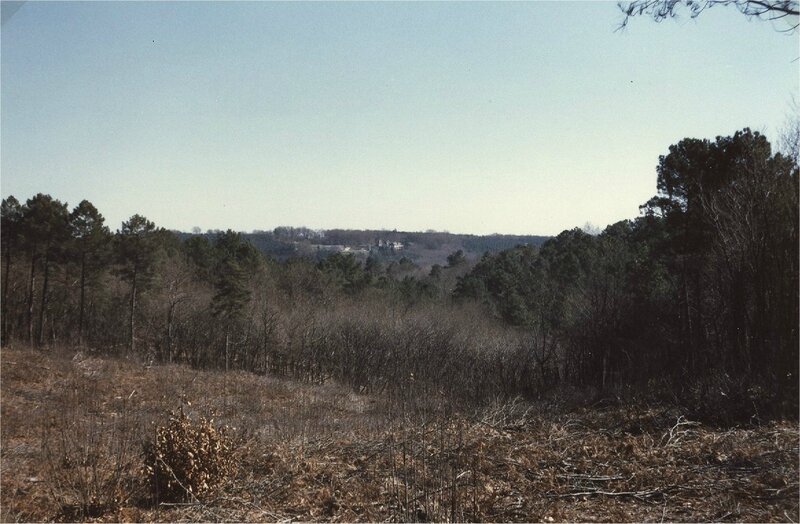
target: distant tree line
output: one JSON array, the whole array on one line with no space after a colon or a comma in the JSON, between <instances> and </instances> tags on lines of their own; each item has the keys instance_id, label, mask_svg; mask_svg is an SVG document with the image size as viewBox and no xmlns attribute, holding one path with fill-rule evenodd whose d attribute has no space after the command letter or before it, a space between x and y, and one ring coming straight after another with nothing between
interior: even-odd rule
<instances>
[{"instance_id":1,"label":"distant tree line","mask_svg":"<svg viewBox=\"0 0 800 524\"><path fill-rule=\"evenodd\" d=\"M320 259L329 255L332 251L316 250L315 246L379 247L379 243L383 243L386 259L399 259L403 256L415 257L420 250L436 251L462 249L467 252L478 256L487 251L495 252L514 247L521 244L539 246L550 237L535 235L472 235L433 231L419 232L411 232L380 230L315 230L305 227L280 226L271 231L258 230L241 233L243 239L249 242L262 253L280 260L285 260L292 257L303 256ZM204 233L196 228L195 232L189 233L176 231L172 232L182 241L193 236L204 236L211 240L223 231L209 230ZM385 245L391 242L399 242L407 248L411 247L410 253L397 253ZM379 248L370 251L381 251Z\"/></svg>"},{"instance_id":2,"label":"distant tree line","mask_svg":"<svg viewBox=\"0 0 800 524\"><path fill-rule=\"evenodd\" d=\"M428 271L407 258L388 261L372 255L363 262L350 254L336 253L321 260L294 256L278 261L262 253L247 236L230 230L191 235L169 232L136 214L111 233L101 213L87 200L73 207L41 193L21 202L12 196L2 201L2 344L16 342L44 348L63 345L163 362L184 362L193 366L281 374L312 381L340 380L359 390L394 393L411 389L481 402L500 396L536 396L560 387L587 387L604 394L622 388L649 389L656 381L680 389L695 381L705 389L738 382L742 396L756 388L777 409L796 409L798 349L798 173L797 154L774 153L765 136L747 129L715 140L683 139L658 160L657 195L643 205L640 218L613 224L595 236L573 228L539 245L528 243L486 255L473 264L458 250ZM326 241L358 242L352 232L326 231ZM397 233L399 242L432 240L431 234ZM302 227L276 235L319 235ZM487 249L494 237L465 238Z\"/></svg>"}]
</instances>

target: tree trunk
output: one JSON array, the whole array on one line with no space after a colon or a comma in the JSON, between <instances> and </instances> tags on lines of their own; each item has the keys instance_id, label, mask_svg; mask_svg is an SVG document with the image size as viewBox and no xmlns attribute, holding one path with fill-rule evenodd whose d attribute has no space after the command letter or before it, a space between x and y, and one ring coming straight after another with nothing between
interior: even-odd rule
<instances>
[{"instance_id":1,"label":"tree trunk","mask_svg":"<svg viewBox=\"0 0 800 524\"><path fill-rule=\"evenodd\" d=\"M8 317L8 292L12 253L12 248L10 243L5 252L6 260L3 289L2 300L2 342L7 344L9 332L8 325L9 324Z\"/></svg>"},{"instance_id":2,"label":"tree trunk","mask_svg":"<svg viewBox=\"0 0 800 524\"><path fill-rule=\"evenodd\" d=\"M134 269L132 283L130 305L129 332L130 330L129 353L133 354L135 347L135 314L136 302L137 280L137 273L135 267Z\"/></svg>"},{"instance_id":3,"label":"tree trunk","mask_svg":"<svg viewBox=\"0 0 800 524\"><path fill-rule=\"evenodd\" d=\"M86 252L81 252L81 266L80 289L80 297L78 331L79 344L82 348L84 343L83 338L84 310L85 306L85 276Z\"/></svg>"},{"instance_id":4,"label":"tree trunk","mask_svg":"<svg viewBox=\"0 0 800 524\"><path fill-rule=\"evenodd\" d=\"M225 346L225 368L226 374L229 370L229 335L226 331Z\"/></svg>"},{"instance_id":5,"label":"tree trunk","mask_svg":"<svg viewBox=\"0 0 800 524\"><path fill-rule=\"evenodd\" d=\"M31 265L28 294L27 307L27 327L28 341L29 345L33 346L33 326L34 304L35 273L37 256L34 254L31 255Z\"/></svg>"},{"instance_id":6,"label":"tree trunk","mask_svg":"<svg viewBox=\"0 0 800 524\"><path fill-rule=\"evenodd\" d=\"M694 339L692 335L693 331L691 308L691 302L689 294L689 287L685 260L683 266L683 274L681 279L682 295L683 335L683 339L682 343L683 347L684 355L683 365L688 366L688 370L692 373L694 372L694 349L692 345Z\"/></svg>"},{"instance_id":7,"label":"tree trunk","mask_svg":"<svg viewBox=\"0 0 800 524\"><path fill-rule=\"evenodd\" d=\"M167 357L168 362L172 363L173 359L172 344L172 336L173 326L174 312L176 304L173 300L170 304L168 312L167 325L166 335Z\"/></svg>"},{"instance_id":8,"label":"tree trunk","mask_svg":"<svg viewBox=\"0 0 800 524\"><path fill-rule=\"evenodd\" d=\"M43 344L44 326L46 315L48 292L49 270L49 254L45 254L44 269L44 275L42 293L39 316L39 321L37 342L40 347Z\"/></svg>"}]
</instances>

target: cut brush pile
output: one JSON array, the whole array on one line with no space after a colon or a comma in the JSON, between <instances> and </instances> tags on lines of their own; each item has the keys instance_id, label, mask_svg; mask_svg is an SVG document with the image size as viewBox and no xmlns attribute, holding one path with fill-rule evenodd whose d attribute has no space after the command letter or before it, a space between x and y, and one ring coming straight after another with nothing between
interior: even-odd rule
<instances>
[{"instance_id":1,"label":"cut brush pile","mask_svg":"<svg viewBox=\"0 0 800 524\"><path fill-rule=\"evenodd\" d=\"M272 446L267 454L245 458L249 470L263 473L239 479L237 495L242 500L258 493L257 508L229 506L227 517L247 520L430 521L798 521L798 444L796 427L787 423L749 429L716 430L691 423L679 417L666 424L667 415L644 410L636 413L615 409L503 423L457 418L420 424L408 423L371 442L323 440L312 444L284 444ZM626 428L617 422L621 415L629 424Z\"/></svg>"}]
</instances>

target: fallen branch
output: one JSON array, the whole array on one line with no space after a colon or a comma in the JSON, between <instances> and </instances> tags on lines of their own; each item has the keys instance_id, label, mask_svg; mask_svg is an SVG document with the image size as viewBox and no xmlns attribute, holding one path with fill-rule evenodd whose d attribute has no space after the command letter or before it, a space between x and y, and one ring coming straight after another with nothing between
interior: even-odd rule
<instances>
[{"instance_id":1,"label":"fallen branch","mask_svg":"<svg viewBox=\"0 0 800 524\"><path fill-rule=\"evenodd\" d=\"M626 497L630 497L645 501L649 498L656 496L664 496L669 490L674 489L675 485L670 487L657 489L638 491L611 491L595 490L557 494L549 494L548 497L553 498L562 498L588 496Z\"/></svg>"},{"instance_id":2,"label":"fallen branch","mask_svg":"<svg viewBox=\"0 0 800 524\"><path fill-rule=\"evenodd\" d=\"M583 480L587 481L598 482L618 480L622 480L626 478L620 475L608 476L594 476L583 474L559 474L555 476L559 477L557 478L568 479Z\"/></svg>"},{"instance_id":3,"label":"fallen branch","mask_svg":"<svg viewBox=\"0 0 800 524\"><path fill-rule=\"evenodd\" d=\"M671 427L668 431L663 434L659 444L666 447L678 445L682 440L684 438L690 434L692 430L687 428L692 428L700 426L700 422L697 422L688 420L682 415L678 417L675 425Z\"/></svg>"}]
</instances>

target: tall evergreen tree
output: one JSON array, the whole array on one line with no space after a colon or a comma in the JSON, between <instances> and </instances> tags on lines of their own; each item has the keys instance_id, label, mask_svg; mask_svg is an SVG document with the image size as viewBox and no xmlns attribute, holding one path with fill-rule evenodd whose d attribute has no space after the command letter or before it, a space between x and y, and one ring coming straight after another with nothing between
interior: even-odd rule
<instances>
[{"instance_id":1,"label":"tall evergreen tree","mask_svg":"<svg viewBox=\"0 0 800 524\"><path fill-rule=\"evenodd\" d=\"M120 230L117 234L116 253L121 277L130 283L129 334L129 352L133 353L135 349L136 334L135 329L135 318L137 303L137 291L149 282L156 261L155 224L141 215L135 214L127 221L123 222Z\"/></svg>"},{"instance_id":2,"label":"tall evergreen tree","mask_svg":"<svg viewBox=\"0 0 800 524\"><path fill-rule=\"evenodd\" d=\"M79 345L83 344L87 276L91 276L102 266L110 238L110 233L108 227L104 225L104 218L89 201L83 200L70 214L70 228L80 268L80 292L78 326Z\"/></svg>"},{"instance_id":3,"label":"tall evergreen tree","mask_svg":"<svg viewBox=\"0 0 800 524\"><path fill-rule=\"evenodd\" d=\"M1 334L3 343L7 342L9 335L9 313L8 304L10 277L10 273L13 259L16 254L16 249L20 239L20 230L24 208L14 196L10 196L6 199L3 199L0 209L0 215L2 218L2 222L0 226L0 239L2 242L2 254L5 259L3 282L2 305L2 325Z\"/></svg>"},{"instance_id":4,"label":"tall evergreen tree","mask_svg":"<svg viewBox=\"0 0 800 524\"><path fill-rule=\"evenodd\" d=\"M227 326L241 318L244 309L250 299L250 294L246 286L246 273L234 258L226 258L220 263L216 284L215 282L216 292L212 301L212 313Z\"/></svg>"},{"instance_id":5,"label":"tall evergreen tree","mask_svg":"<svg viewBox=\"0 0 800 524\"><path fill-rule=\"evenodd\" d=\"M244 242L239 233L229 230L216 237L214 247L217 259L215 287L216 292L212 300L212 314L222 323L225 334L225 365L227 370L229 363L230 333L243 317L244 310L250 300L250 293L247 287L247 276L253 274L258 265L258 253L249 242Z\"/></svg>"},{"instance_id":6,"label":"tall evergreen tree","mask_svg":"<svg viewBox=\"0 0 800 524\"><path fill-rule=\"evenodd\" d=\"M49 276L52 265L58 258L61 253L68 238L68 216L67 205L50 196L41 193L29 199L26 203L22 221L23 232L31 262L28 298L28 339L31 345L34 341L34 309L35 273L37 262L42 261L43 279L39 314L38 335L35 339L39 344L43 343L44 328L48 299Z\"/></svg>"}]
</instances>

